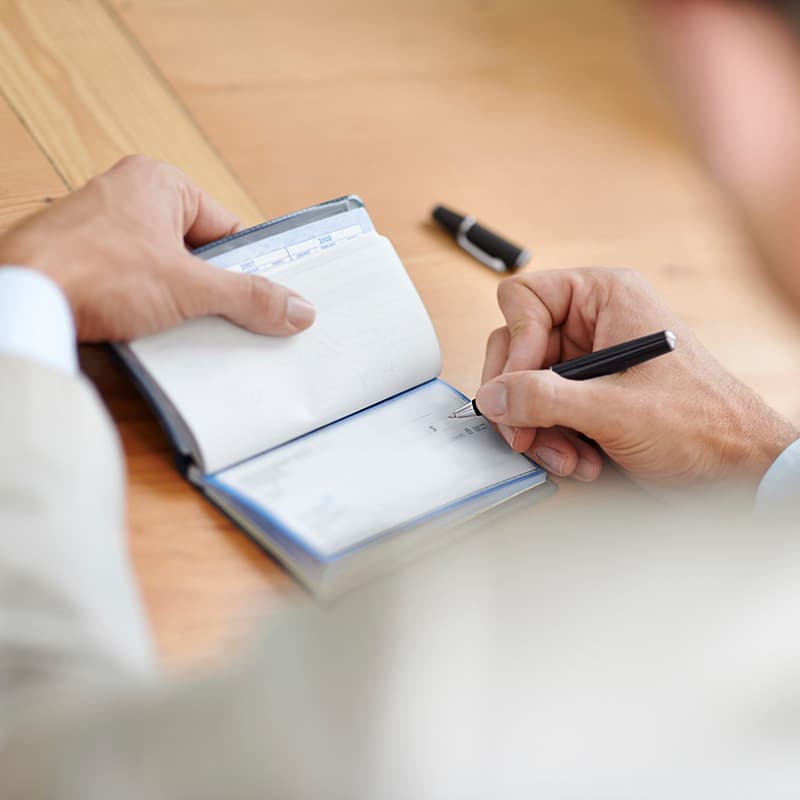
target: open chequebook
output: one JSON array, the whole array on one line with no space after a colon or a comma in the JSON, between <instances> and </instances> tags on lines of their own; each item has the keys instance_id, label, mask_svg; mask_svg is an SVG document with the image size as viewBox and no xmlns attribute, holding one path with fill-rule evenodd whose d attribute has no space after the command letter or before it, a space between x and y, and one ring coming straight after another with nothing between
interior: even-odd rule
<instances>
[{"instance_id":1,"label":"open chequebook","mask_svg":"<svg viewBox=\"0 0 800 800\"><path fill-rule=\"evenodd\" d=\"M441 355L432 323L392 244L375 230L361 200L350 195L247 230L199 249L196 254L220 268L264 275L297 291L316 305L317 317L313 327L292 338L272 338L253 334L221 318L204 317L116 348L168 431L186 477L319 596L331 596L453 535L462 521L546 481L546 473L525 457L513 452L482 418L454 420L447 415L464 402L464 395L439 379Z\"/></svg>"}]
</instances>

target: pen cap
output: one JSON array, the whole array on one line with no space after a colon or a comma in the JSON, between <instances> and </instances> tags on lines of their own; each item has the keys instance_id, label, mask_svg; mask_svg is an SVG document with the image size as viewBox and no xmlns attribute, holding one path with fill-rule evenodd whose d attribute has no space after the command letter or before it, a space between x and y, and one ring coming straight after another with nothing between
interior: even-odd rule
<instances>
[{"instance_id":1,"label":"pen cap","mask_svg":"<svg viewBox=\"0 0 800 800\"><path fill-rule=\"evenodd\" d=\"M466 217L442 205L437 205L432 212L433 218L447 231L456 238L461 246L479 260L495 269L502 270L513 270L523 266L530 260L530 252L506 240L475 221L473 217Z\"/></svg>"},{"instance_id":2,"label":"pen cap","mask_svg":"<svg viewBox=\"0 0 800 800\"><path fill-rule=\"evenodd\" d=\"M437 205L432 212L432 216L443 228L454 236L458 235L459 229L465 218L465 217L441 205Z\"/></svg>"},{"instance_id":3,"label":"pen cap","mask_svg":"<svg viewBox=\"0 0 800 800\"><path fill-rule=\"evenodd\" d=\"M477 223L466 230L466 238L481 250L490 256L500 259L505 265L507 269L512 270L523 266L531 259L528 251L504 239Z\"/></svg>"}]
</instances>

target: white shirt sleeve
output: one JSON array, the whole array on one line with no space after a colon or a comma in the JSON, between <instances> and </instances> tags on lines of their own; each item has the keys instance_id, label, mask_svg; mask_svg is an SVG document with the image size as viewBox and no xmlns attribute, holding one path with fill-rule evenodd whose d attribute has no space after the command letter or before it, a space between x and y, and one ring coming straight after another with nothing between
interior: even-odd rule
<instances>
[{"instance_id":1,"label":"white shirt sleeve","mask_svg":"<svg viewBox=\"0 0 800 800\"><path fill-rule=\"evenodd\" d=\"M51 279L33 269L12 266L0 267L0 353L32 360L70 374L77 374L78 366L74 324L69 305L62 291Z\"/></svg>"},{"instance_id":2,"label":"white shirt sleeve","mask_svg":"<svg viewBox=\"0 0 800 800\"><path fill-rule=\"evenodd\" d=\"M757 494L756 505L765 508L776 502L784 503L793 497L800 503L800 438L792 444L788 446L773 463L762 478Z\"/></svg>"},{"instance_id":3,"label":"white shirt sleeve","mask_svg":"<svg viewBox=\"0 0 800 800\"><path fill-rule=\"evenodd\" d=\"M0 266L0 545L0 752L7 705L20 706L47 689L107 678L114 680L121 674L151 677L155 670L151 642L125 543L125 470L117 435L93 387L79 373L72 315L66 297L52 280L30 268Z\"/></svg>"}]
</instances>

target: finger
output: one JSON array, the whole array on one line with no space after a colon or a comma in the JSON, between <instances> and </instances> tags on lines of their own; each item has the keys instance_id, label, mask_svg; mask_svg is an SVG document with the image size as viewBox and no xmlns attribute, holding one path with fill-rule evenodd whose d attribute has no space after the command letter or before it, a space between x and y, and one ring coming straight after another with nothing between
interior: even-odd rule
<instances>
[{"instance_id":1,"label":"finger","mask_svg":"<svg viewBox=\"0 0 800 800\"><path fill-rule=\"evenodd\" d=\"M292 335L309 327L314 322L315 310L311 303L287 288L260 276L235 273L209 265L198 259L187 255L187 261L174 288L176 299L184 318L214 314L223 316L235 323L256 333L283 336Z\"/></svg>"},{"instance_id":2,"label":"finger","mask_svg":"<svg viewBox=\"0 0 800 800\"><path fill-rule=\"evenodd\" d=\"M484 363L481 378L481 385L500 374L507 359L508 345L510 335L506 326L493 330L487 341ZM514 447L515 432L514 428L502 425L494 426L505 440L509 446Z\"/></svg>"},{"instance_id":3,"label":"finger","mask_svg":"<svg viewBox=\"0 0 800 800\"><path fill-rule=\"evenodd\" d=\"M536 435L536 429L526 428L521 428L495 423L491 423L503 437L509 446L517 452L524 453L530 448Z\"/></svg>"},{"instance_id":4,"label":"finger","mask_svg":"<svg viewBox=\"0 0 800 800\"><path fill-rule=\"evenodd\" d=\"M565 358L563 355L565 342L562 339L562 332L560 328L556 328L551 330L548 336L544 360L541 368L549 367ZM519 368L511 369L511 360L508 358L502 371L507 372L518 371ZM526 366L521 369L538 369L540 367ZM569 348L570 343L566 342ZM567 359L573 356L566 356Z\"/></svg>"},{"instance_id":5,"label":"finger","mask_svg":"<svg viewBox=\"0 0 800 800\"><path fill-rule=\"evenodd\" d=\"M510 332L508 327L501 327L492 332L487 342L487 348L481 383L485 383L502 373L508 371L508 352L510 340ZM496 425L497 429L509 445L517 452L524 453L530 448L536 435L535 429L516 428L504 425ZM550 331L548 342L546 358L554 362L559 349L559 338L558 331Z\"/></svg>"},{"instance_id":6,"label":"finger","mask_svg":"<svg viewBox=\"0 0 800 800\"><path fill-rule=\"evenodd\" d=\"M564 354L564 344L568 344L569 358L579 352L590 352L593 348L595 323L604 298L604 288L608 278L608 270L560 270L551 272L531 273L502 282L498 288L498 300L510 330L509 357L506 371L537 369L551 364Z\"/></svg>"},{"instance_id":7,"label":"finger","mask_svg":"<svg viewBox=\"0 0 800 800\"><path fill-rule=\"evenodd\" d=\"M526 449L525 454L542 466L549 472L560 477L571 477L587 482L595 480L600 474L602 467L602 458L599 452L590 444L573 433L560 427L538 429L533 445Z\"/></svg>"},{"instance_id":8,"label":"finger","mask_svg":"<svg viewBox=\"0 0 800 800\"><path fill-rule=\"evenodd\" d=\"M505 370L540 369L544 364L550 333L554 326L551 314L534 291L524 282L514 278L500 283L498 287L498 302L506 320L509 332L508 355Z\"/></svg>"},{"instance_id":9,"label":"finger","mask_svg":"<svg viewBox=\"0 0 800 800\"><path fill-rule=\"evenodd\" d=\"M516 427L498 426L507 430L511 431L511 437L509 443L514 450L521 453L525 453L532 445L538 433L535 428Z\"/></svg>"},{"instance_id":10,"label":"finger","mask_svg":"<svg viewBox=\"0 0 800 800\"><path fill-rule=\"evenodd\" d=\"M183 181L183 228L184 240L189 247L194 248L237 232L242 228L241 222L235 214L226 208L213 197L180 172L179 179Z\"/></svg>"},{"instance_id":11,"label":"finger","mask_svg":"<svg viewBox=\"0 0 800 800\"><path fill-rule=\"evenodd\" d=\"M572 474L575 470L579 460L578 452L574 442L570 440L560 428L542 428L537 430L533 443L523 452L547 470L560 477L566 477Z\"/></svg>"},{"instance_id":12,"label":"finger","mask_svg":"<svg viewBox=\"0 0 800 800\"><path fill-rule=\"evenodd\" d=\"M520 428L538 428L562 425L580 431L600 441L601 435L618 424L618 416L612 414L611 409L625 408L619 397L621 389L612 378L600 378L589 381L570 381L549 370L506 373L483 385L477 392L476 400L483 416L493 422Z\"/></svg>"},{"instance_id":13,"label":"finger","mask_svg":"<svg viewBox=\"0 0 800 800\"><path fill-rule=\"evenodd\" d=\"M562 428L558 430L566 441L573 445L577 454L577 462L571 476L585 482L590 482L598 478L602 471L603 459L601 454L596 447L571 431Z\"/></svg>"},{"instance_id":14,"label":"finger","mask_svg":"<svg viewBox=\"0 0 800 800\"><path fill-rule=\"evenodd\" d=\"M484 364L481 379L481 384L485 383L502 373L508 358L508 350L510 339L510 331L506 326L493 330L487 341Z\"/></svg>"}]
</instances>

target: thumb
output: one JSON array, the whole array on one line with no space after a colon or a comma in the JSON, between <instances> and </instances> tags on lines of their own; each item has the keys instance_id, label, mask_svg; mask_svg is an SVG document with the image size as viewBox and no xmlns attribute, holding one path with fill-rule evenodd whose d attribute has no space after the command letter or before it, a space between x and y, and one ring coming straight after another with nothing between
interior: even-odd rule
<instances>
[{"instance_id":1,"label":"thumb","mask_svg":"<svg viewBox=\"0 0 800 800\"><path fill-rule=\"evenodd\" d=\"M185 318L206 315L220 315L241 326L256 333L280 336L293 335L309 327L315 319L315 310L312 304L290 289L260 276L236 273L211 265L190 256L175 289L179 306Z\"/></svg>"},{"instance_id":2,"label":"thumb","mask_svg":"<svg viewBox=\"0 0 800 800\"><path fill-rule=\"evenodd\" d=\"M600 378L587 381L569 381L550 370L508 372L481 386L476 395L476 402L483 416L495 423L521 428L545 428L560 426L571 428L599 440L619 418L619 393L623 390L611 380Z\"/></svg>"}]
</instances>

